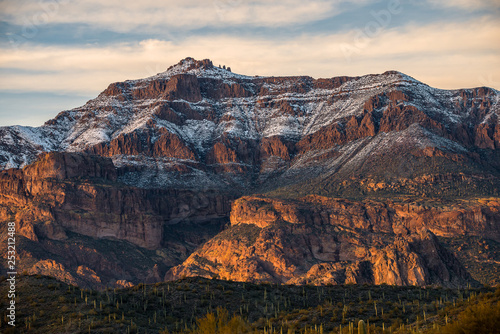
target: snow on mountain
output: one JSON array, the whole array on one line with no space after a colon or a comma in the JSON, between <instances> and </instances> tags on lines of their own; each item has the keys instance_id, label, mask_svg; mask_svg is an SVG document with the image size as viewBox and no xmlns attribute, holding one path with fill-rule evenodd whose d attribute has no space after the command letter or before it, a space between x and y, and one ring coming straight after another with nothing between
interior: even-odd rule
<instances>
[{"instance_id":1,"label":"snow on mountain","mask_svg":"<svg viewBox=\"0 0 500 334\"><path fill-rule=\"evenodd\" d=\"M383 102L374 105L374 113L382 114L389 108L416 108L446 128L455 124L476 126L469 122L498 124L499 92L488 88L449 91L432 88L400 72L391 71L380 74L349 78L315 79L308 77L255 77L240 75L212 65L209 60L197 61L191 58L186 58L166 71L148 78L115 83L97 97L80 107L63 112L42 126L37 128L17 126L0 128L0 164L3 169L21 167L33 161L41 151L61 151L78 152L90 150L100 145L115 145L110 154L118 167L136 166L138 170L123 177L130 183L142 185L151 181L156 185L190 182L200 182L200 173L204 175L204 186L209 187L215 183L225 183L224 178L193 165L200 164L214 149L214 143L232 138L240 142L239 146L277 136L296 142L325 128L353 117L362 117L366 110L366 104L375 98ZM382 134L358 152L358 160L375 148L379 150L402 138L411 138L422 145L434 146L452 150L463 150L462 145L443 138L425 129L410 127L399 134ZM142 154L116 154L126 146L124 136L138 134L139 142L133 147L151 146L151 150L164 150L166 144L156 145L168 133L179 138L187 150L194 152L195 159ZM229 151L224 153L232 160L223 162L231 168L247 168L248 162L235 160ZM183 168L183 177L171 171ZM173 137L168 137L167 143L172 143ZM295 159L298 164L305 156ZM143 169L155 166L146 173Z\"/></svg>"}]
</instances>

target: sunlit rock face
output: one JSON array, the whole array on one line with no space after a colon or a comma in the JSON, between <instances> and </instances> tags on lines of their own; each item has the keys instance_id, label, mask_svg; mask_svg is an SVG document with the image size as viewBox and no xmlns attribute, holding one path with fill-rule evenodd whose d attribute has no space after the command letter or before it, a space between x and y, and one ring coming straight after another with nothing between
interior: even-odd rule
<instances>
[{"instance_id":1,"label":"sunlit rock face","mask_svg":"<svg viewBox=\"0 0 500 334\"><path fill-rule=\"evenodd\" d=\"M127 286L143 281L151 282L194 275L240 280L266 280L291 284L366 283L459 285L470 280L469 274L435 236L448 238L474 236L499 241L500 143L499 92L489 88L446 90L434 89L402 73L391 71L376 75L322 79L307 77L263 77L242 75L214 66L211 61L186 58L162 73L148 78L110 84L99 96L80 107L64 111L38 128L15 126L0 128L0 221L15 221L24 244L25 269L34 273L44 273L86 286Z\"/></svg>"}]
</instances>

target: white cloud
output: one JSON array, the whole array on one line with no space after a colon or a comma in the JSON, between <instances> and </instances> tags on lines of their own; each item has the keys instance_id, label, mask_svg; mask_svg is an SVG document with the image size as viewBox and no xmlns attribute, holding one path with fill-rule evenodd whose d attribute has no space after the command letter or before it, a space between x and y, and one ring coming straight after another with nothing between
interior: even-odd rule
<instances>
[{"instance_id":1,"label":"white cloud","mask_svg":"<svg viewBox=\"0 0 500 334\"><path fill-rule=\"evenodd\" d=\"M71 92L96 95L112 82L149 76L165 70L171 65L188 56L199 59L210 58L217 64L224 64L232 67L234 72L251 75L310 75L316 77L331 77L341 75L361 75L371 73L380 73L391 69L400 70L430 85L441 88L461 88L485 85L485 78L493 84L500 81L500 44L498 40L500 33L500 24L484 18L459 24L418 26L410 25L400 30L386 30L371 39L347 60L339 46L344 44L355 45L353 38L354 32L324 35L305 35L292 39L278 41L261 38L239 38L226 36L204 37L197 36L175 43L169 41L147 40L137 44L126 43L103 47L91 46L82 47L40 46L25 44L19 49L7 49L0 51L0 67L9 70L4 73L0 82L0 90L12 89L30 91Z\"/></svg>"},{"instance_id":2,"label":"white cloud","mask_svg":"<svg viewBox=\"0 0 500 334\"><path fill-rule=\"evenodd\" d=\"M165 28L194 29L206 27L245 26L274 27L320 20L339 13L341 5L348 2L356 4L364 3L369 0L357 0L353 1L339 0L313 0L309 1L293 0L256 0L252 1L238 0L214 0L210 1L194 0L168 0L164 1L150 0L109 0L105 1L95 0L46 0L42 1L26 0L0 2L0 19L13 24L21 25L42 23L81 23L102 29L123 32L141 31L154 32L165 32Z\"/></svg>"}]
</instances>

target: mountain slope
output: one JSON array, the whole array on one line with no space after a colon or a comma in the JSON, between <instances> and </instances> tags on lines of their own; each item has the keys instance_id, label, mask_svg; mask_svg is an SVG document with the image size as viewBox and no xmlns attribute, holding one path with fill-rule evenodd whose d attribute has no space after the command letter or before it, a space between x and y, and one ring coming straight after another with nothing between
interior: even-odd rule
<instances>
[{"instance_id":1,"label":"mountain slope","mask_svg":"<svg viewBox=\"0 0 500 334\"><path fill-rule=\"evenodd\" d=\"M486 88L450 91L434 89L398 72L351 78L313 79L309 77L251 77L239 75L213 66L209 60L198 61L188 57L165 72L149 78L112 84L95 99L78 108L63 112L39 128L9 127L0 129L1 142L0 161L4 168L20 167L32 162L38 153L45 151L85 152L111 157L115 165L122 170L120 180L130 185L149 188L180 188L259 189L272 177L281 176L280 184L297 173L315 171L307 161L320 160L324 165L320 173L348 172L359 167L366 156L375 157L403 145L406 150L429 156L452 154L472 160L475 149L495 149L500 147L499 96L497 91Z\"/></svg>"},{"instance_id":2,"label":"mountain slope","mask_svg":"<svg viewBox=\"0 0 500 334\"><path fill-rule=\"evenodd\" d=\"M294 283L332 283L353 282L461 285L472 280L470 275L438 239L474 236L499 242L500 146L499 92L486 87L448 91L432 88L402 73L391 71L376 75L314 79L310 77L248 77L214 66L211 61L188 58L150 78L114 83L83 106L62 112L39 128L17 126L0 128L0 221L15 221L25 249L24 269L31 273L52 274L59 269L59 278L89 286L119 285L201 274L243 280L255 279ZM319 255L313 248L330 249L334 244L344 251L345 257ZM277 207L298 210L293 222L272 212ZM234 205L242 195L257 195L258 200L249 200L243 211ZM143 260L123 262L122 271L110 264L119 257ZM229 217L250 217L244 225L229 222ZM110 247L125 247L123 255L105 250ZM391 277L382 275L386 267L395 268ZM431 245L436 254L427 254L422 245ZM319 195L317 203L308 203L308 195ZM259 226L259 220L270 214L267 225ZM266 250L277 247L281 249L269 257ZM226 253L223 265L216 258ZM331 198L341 201L318 204ZM233 266L246 262L248 269Z\"/></svg>"}]
</instances>

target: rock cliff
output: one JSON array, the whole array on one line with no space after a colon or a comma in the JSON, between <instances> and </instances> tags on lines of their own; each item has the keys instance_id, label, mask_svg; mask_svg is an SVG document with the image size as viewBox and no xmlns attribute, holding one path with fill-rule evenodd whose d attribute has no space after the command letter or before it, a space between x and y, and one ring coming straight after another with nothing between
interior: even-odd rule
<instances>
[{"instance_id":1,"label":"rock cliff","mask_svg":"<svg viewBox=\"0 0 500 334\"><path fill-rule=\"evenodd\" d=\"M213 66L211 61L186 58L162 73L144 79L113 83L96 98L77 108L62 112L39 128L17 127L0 127L0 168L22 167L34 161L38 153L52 151L83 152L111 158L118 169L118 180L132 186L146 188L218 189L224 191L237 189L242 193L250 189L254 192L303 181L300 175L319 178L323 175L345 177L355 175L385 178L377 168L366 169L366 165L382 165L393 159L398 159L398 165L403 165L409 158L399 159L400 155L410 154L413 165L401 167L395 176L421 177L423 167L439 160L447 160L439 174L461 171L469 176L479 174L491 184L487 192L498 194L498 183L491 175L497 176L499 165L498 149L500 145L499 92L486 87L448 91L432 88L400 72L390 71L377 75L315 79L308 77L253 77L241 75ZM485 182L470 178L477 188L486 187Z\"/></svg>"},{"instance_id":2,"label":"rock cliff","mask_svg":"<svg viewBox=\"0 0 500 334\"><path fill-rule=\"evenodd\" d=\"M243 197L234 202L231 211L231 226L197 250L181 265L171 269L166 276L168 280L190 275L245 281L267 281L291 284L337 284L356 283L414 285L438 284L451 286L463 284L473 280L457 259L439 243L436 235L445 236L472 235L495 238L499 242L500 201L494 200L484 205L478 203L450 207L436 206L430 207L415 203L401 203L365 201L359 202L315 196L309 196L299 200L291 201L257 197Z\"/></svg>"},{"instance_id":3,"label":"rock cliff","mask_svg":"<svg viewBox=\"0 0 500 334\"><path fill-rule=\"evenodd\" d=\"M168 268L181 262L198 246L219 232L226 223L230 208L231 194L218 194L212 191L196 192L185 190L144 189L131 187L116 182L118 172L110 159L88 154L54 152L42 154L36 162L21 169L11 169L0 173L1 204L0 218L3 222L12 221L16 222L20 258L18 270L54 276L71 283L92 287L121 286L120 281L137 284L142 281L157 282ZM6 228L2 235L2 239L6 238ZM136 260L127 262L128 257Z\"/></svg>"},{"instance_id":4,"label":"rock cliff","mask_svg":"<svg viewBox=\"0 0 500 334\"><path fill-rule=\"evenodd\" d=\"M375 75L321 79L306 77L250 77L212 66L212 61L187 58L152 77L110 84L99 96L80 107L62 112L38 128L16 126L0 128L0 222L15 221L22 243L23 268L31 272L48 274L88 286L124 285L192 275L242 280L267 280L290 283L368 283L461 285L472 279L462 265L439 238L478 238L500 243L499 226L500 168L500 144L499 91L484 87L456 90L438 90L395 70Z\"/></svg>"}]
</instances>

